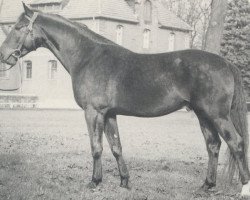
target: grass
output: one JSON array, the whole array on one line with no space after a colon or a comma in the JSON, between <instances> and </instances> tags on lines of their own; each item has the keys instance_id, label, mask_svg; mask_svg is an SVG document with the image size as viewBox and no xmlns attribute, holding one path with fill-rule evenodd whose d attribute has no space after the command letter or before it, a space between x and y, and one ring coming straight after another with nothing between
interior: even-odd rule
<instances>
[{"instance_id":1,"label":"grass","mask_svg":"<svg viewBox=\"0 0 250 200\"><path fill-rule=\"evenodd\" d=\"M210 195L195 198L193 194L202 184L205 177L207 165L207 154L203 137L196 118L193 113L179 112L163 117L151 119L144 119L120 116L118 120L124 155L131 176L132 190L127 190L119 187L120 180L115 160L110 151L106 140L104 140L103 165L103 182L94 190L87 189L86 185L90 181L92 170L92 160L90 150L89 140L83 111L42 110L38 111L11 111L1 111L0 138L0 200L40 200L44 199L61 200L140 200L186 200L191 199L206 200L237 199L241 186L236 180L229 188L223 189L221 175L225 145L223 145L219 164L218 187Z\"/></svg>"}]
</instances>

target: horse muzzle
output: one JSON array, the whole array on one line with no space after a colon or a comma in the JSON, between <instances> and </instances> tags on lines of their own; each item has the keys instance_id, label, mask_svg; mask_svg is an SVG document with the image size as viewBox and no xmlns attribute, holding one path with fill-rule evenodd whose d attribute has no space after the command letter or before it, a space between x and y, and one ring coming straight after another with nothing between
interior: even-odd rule
<instances>
[{"instance_id":1,"label":"horse muzzle","mask_svg":"<svg viewBox=\"0 0 250 200\"><path fill-rule=\"evenodd\" d=\"M8 54L3 54L0 50L0 61L7 64L11 65L15 65L17 62L17 61L21 56L21 51L19 50L14 50L13 52Z\"/></svg>"}]
</instances>

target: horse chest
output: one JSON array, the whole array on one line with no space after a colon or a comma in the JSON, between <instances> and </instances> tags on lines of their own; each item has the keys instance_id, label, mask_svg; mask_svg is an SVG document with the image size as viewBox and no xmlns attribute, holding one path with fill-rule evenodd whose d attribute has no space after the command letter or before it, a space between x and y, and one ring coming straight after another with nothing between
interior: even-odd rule
<instances>
[{"instance_id":1,"label":"horse chest","mask_svg":"<svg viewBox=\"0 0 250 200\"><path fill-rule=\"evenodd\" d=\"M95 108L97 110L101 112L107 108L108 108L108 97L106 93L105 94L106 89L102 87L92 83L90 80L90 79L86 80L83 80L75 82L73 82L73 89L75 100L77 103L81 108L85 109L88 107L86 106L91 106Z\"/></svg>"}]
</instances>

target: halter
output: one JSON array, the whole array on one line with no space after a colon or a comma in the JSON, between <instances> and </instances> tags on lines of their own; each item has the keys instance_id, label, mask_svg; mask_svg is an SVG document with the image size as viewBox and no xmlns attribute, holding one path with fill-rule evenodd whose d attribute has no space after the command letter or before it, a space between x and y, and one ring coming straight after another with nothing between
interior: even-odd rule
<instances>
[{"instance_id":1,"label":"halter","mask_svg":"<svg viewBox=\"0 0 250 200\"><path fill-rule=\"evenodd\" d=\"M39 13L35 12L32 17L31 19L29 16L25 15L25 16L29 21L30 22L21 38L20 39L17 47L11 55L12 56L18 59L21 57L21 49L29 33L31 33L32 43L32 45L34 49L36 48L35 43L33 36L33 25L38 15L38 14ZM7 71L11 69L14 65L6 69L0 69L0 71Z\"/></svg>"},{"instance_id":2,"label":"halter","mask_svg":"<svg viewBox=\"0 0 250 200\"><path fill-rule=\"evenodd\" d=\"M39 13L35 12L32 17L31 19L29 16L25 15L25 16L29 21L29 25L28 25L26 30L24 32L21 38L20 39L17 47L11 55L16 58L19 59L21 56L21 49L29 33L31 34L32 41L32 45L34 49L36 48L35 43L35 41L33 37L33 25L38 15L38 14Z\"/></svg>"},{"instance_id":3,"label":"halter","mask_svg":"<svg viewBox=\"0 0 250 200\"><path fill-rule=\"evenodd\" d=\"M17 47L11 55L16 58L19 59L21 56L21 49L29 33L31 33L32 43L32 45L34 49L36 48L35 43L33 36L33 26L34 22L36 19L38 15L38 14L36 11L31 18L26 15L25 16L29 21L29 25L28 25L26 30L20 39ZM0 91L14 91L19 89L20 87L12 89L1 89L0 87ZM1 71L7 71L11 69L11 68L15 66L14 64L7 69L0 70ZM21 68L19 64L20 73L21 75ZM21 77L21 85L22 83L22 75Z\"/></svg>"}]
</instances>

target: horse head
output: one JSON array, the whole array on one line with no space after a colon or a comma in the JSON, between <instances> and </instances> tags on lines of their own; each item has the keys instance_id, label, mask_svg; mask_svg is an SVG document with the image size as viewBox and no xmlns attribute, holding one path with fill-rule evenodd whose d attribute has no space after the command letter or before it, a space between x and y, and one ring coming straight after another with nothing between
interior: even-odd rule
<instances>
[{"instance_id":1,"label":"horse head","mask_svg":"<svg viewBox=\"0 0 250 200\"><path fill-rule=\"evenodd\" d=\"M36 41L37 43L37 37L35 37L38 33L39 29L33 25L38 15L38 12L36 12L30 9L23 3L24 11L25 11L19 18L0 48L0 61L4 63L6 63L10 65L15 65L17 61L19 58L24 56L37 48Z\"/></svg>"}]
</instances>

